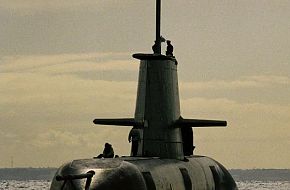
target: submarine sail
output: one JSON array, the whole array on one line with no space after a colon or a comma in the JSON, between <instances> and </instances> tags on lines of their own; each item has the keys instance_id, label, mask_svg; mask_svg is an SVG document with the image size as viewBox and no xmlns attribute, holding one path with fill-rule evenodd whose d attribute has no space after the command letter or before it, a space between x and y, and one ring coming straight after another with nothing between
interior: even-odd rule
<instances>
[{"instance_id":1,"label":"submarine sail","mask_svg":"<svg viewBox=\"0 0 290 190\"><path fill-rule=\"evenodd\" d=\"M94 120L94 124L122 126L133 126L140 134L140 139L136 154L114 158L93 158L74 160L61 166L56 173L51 184L50 190L67 190L74 189L79 190L83 189L88 190L181 190L237 190L236 183L225 167L213 159L205 156L195 155L193 153L192 127L204 127L227 126L227 121L192 119L186 119L181 116L180 109L177 69L178 63L171 50L166 56L161 53L161 44L163 40L160 34L160 22L161 0L156 0L156 39L153 48L153 53L148 54L142 53L133 54L133 58L140 60L139 74L135 112L134 118L102 118Z\"/></svg>"}]
</instances>

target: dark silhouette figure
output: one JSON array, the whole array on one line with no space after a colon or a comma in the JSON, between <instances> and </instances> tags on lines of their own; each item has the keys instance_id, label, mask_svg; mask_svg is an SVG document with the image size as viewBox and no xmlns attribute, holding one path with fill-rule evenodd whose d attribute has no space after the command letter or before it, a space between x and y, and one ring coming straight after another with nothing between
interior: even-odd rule
<instances>
[{"instance_id":1,"label":"dark silhouette figure","mask_svg":"<svg viewBox=\"0 0 290 190\"><path fill-rule=\"evenodd\" d=\"M153 47L152 45L152 49L154 54L158 54L158 45L155 40Z\"/></svg>"},{"instance_id":2,"label":"dark silhouette figure","mask_svg":"<svg viewBox=\"0 0 290 190\"><path fill-rule=\"evenodd\" d=\"M167 42L167 46L166 55L169 56L173 56L173 47L170 40L165 41Z\"/></svg>"},{"instance_id":3,"label":"dark silhouette figure","mask_svg":"<svg viewBox=\"0 0 290 190\"><path fill-rule=\"evenodd\" d=\"M181 129L183 144L183 151L185 156L188 156L193 155L193 151L195 147L194 145L193 147L193 131L191 127L182 127Z\"/></svg>"},{"instance_id":4,"label":"dark silhouette figure","mask_svg":"<svg viewBox=\"0 0 290 190\"><path fill-rule=\"evenodd\" d=\"M105 143L105 148L104 146L103 154L98 155L97 159L98 158L113 158L114 156L114 151L111 144L107 143Z\"/></svg>"},{"instance_id":5,"label":"dark silhouette figure","mask_svg":"<svg viewBox=\"0 0 290 190\"><path fill-rule=\"evenodd\" d=\"M131 142L132 140L132 154L133 156L137 156L138 150L139 141L141 140L140 134L139 130L135 127L133 127L130 132L128 137L128 141Z\"/></svg>"}]
</instances>

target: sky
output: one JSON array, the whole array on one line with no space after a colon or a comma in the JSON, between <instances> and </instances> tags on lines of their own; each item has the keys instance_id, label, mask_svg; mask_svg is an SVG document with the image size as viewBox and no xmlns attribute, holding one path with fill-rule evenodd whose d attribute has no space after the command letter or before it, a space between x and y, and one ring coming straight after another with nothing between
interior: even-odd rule
<instances>
[{"instance_id":1,"label":"sky","mask_svg":"<svg viewBox=\"0 0 290 190\"><path fill-rule=\"evenodd\" d=\"M97 126L92 123L95 118L133 117L135 108L139 61L132 58L132 54L137 52L150 53L155 37L155 1L133 0L81 0L0 0L0 167L57 167L70 160L97 156L102 150L105 142L111 142L117 155L129 155L130 147L127 138L130 127ZM198 0L162 1L162 20L161 32L164 37L171 40L174 47L174 54L179 62L178 70L181 113L184 118L213 119L228 120L227 128L205 128L194 129L195 153L209 156L220 162L228 168L290 168L290 33L290 1L278 0L226 0L220 1ZM163 43L163 53L166 48Z\"/></svg>"}]
</instances>

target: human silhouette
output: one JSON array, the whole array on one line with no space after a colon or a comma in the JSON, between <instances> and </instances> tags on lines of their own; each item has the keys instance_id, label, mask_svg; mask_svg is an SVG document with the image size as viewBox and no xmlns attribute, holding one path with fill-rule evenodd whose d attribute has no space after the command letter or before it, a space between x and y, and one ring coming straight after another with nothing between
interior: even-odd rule
<instances>
[{"instance_id":1,"label":"human silhouette","mask_svg":"<svg viewBox=\"0 0 290 190\"><path fill-rule=\"evenodd\" d=\"M155 40L153 47L152 45L152 49L154 54L158 54L158 45Z\"/></svg>"},{"instance_id":2,"label":"human silhouette","mask_svg":"<svg viewBox=\"0 0 290 190\"><path fill-rule=\"evenodd\" d=\"M169 56L173 56L173 47L170 40L165 41L167 42L167 46L166 55Z\"/></svg>"},{"instance_id":3,"label":"human silhouette","mask_svg":"<svg viewBox=\"0 0 290 190\"><path fill-rule=\"evenodd\" d=\"M98 158L113 158L114 156L114 151L111 144L107 143L105 143L104 149L102 154L98 155L97 159Z\"/></svg>"},{"instance_id":4,"label":"human silhouette","mask_svg":"<svg viewBox=\"0 0 290 190\"><path fill-rule=\"evenodd\" d=\"M138 129L134 126L131 130L128 137L128 141L131 142L132 140L132 154L133 156L137 156L139 142L141 138L140 136L140 132L139 129Z\"/></svg>"},{"instance_id":5,"label":"human silhouette","mask_svg":"<svg viewBox=\"0 0 290 190\"><path fill-rule=\"evenodd\" d=\"M193 131L191 127L182 127L181 129L183 145L183 151L185 156L188 156L193 155L193 151L195 147L193 144Z\"/></svg>"}]
</instances>

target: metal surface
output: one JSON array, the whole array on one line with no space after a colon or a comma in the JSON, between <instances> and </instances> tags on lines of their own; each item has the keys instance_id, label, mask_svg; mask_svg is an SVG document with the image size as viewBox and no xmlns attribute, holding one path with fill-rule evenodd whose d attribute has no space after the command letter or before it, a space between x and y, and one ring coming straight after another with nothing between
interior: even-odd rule
<instances>
[{"instance_id":1,"label":"metal surface","mask_svg":"<svg viewBox=\"0 0 290 190\"><path fill-rule=\"evenodd\" d=\"M226 171L222 165L210 158L202 156L193 156L187 157L187 161L182 161L171 159L149 158L139 158L125 157L110 159L94 159L78 160L66 164L59 169L56 175L63 175L66 173L83 173L91 170L96 173L92 178L92 182L90 188L92 190L155 190L166 190L170 189L181 190L211 190L215 189L228 190L236 190L236 185L230 174ZM85 188L85 181L80 180L74 180L73 186L68 183L64 186L64 190L72 189L76 189L80 190ZM51 190L60 189L63 183L54 179L52 183ZM213 175L213 167L215 172Z\"/></svg>"},{"instance_id":2,"label":"metal surface","mask_svg":"<svg viewBox=\"0 0 290 190\"><path fill-rule=\"evenodd\" d=\"M174 56L169 56L158 54L150 54L140 53L136 53L132 55L132 57L140 60L172 60L176 61Z\"/></svg>"},{"instance_id":3,"label":"metal surface","mask_svg":"<svg viewBox=\"0 0 290 190\"><path fill-rule=\"evenodd\" d=\"M96 124L106 125L110 125L127 126L137 126L142 127L144 126L144 122L140 120L138 121L137 121L133 118L120 118L118 119L95 119L93 122Z\"/></svg>"},{"instance_id":4,"label":"metal surface","mask_svg":"<svg viewBox=\"0 0 290 190\"><path fill-rule=\"evenodd\" d=\"M138 89L145 88L145 98L135 104L145 104L144 110L137 110L144 113L144 120L148 122L148 127L144 127L144 133L143 140L144 138L143 156L156 156L166 158L183 159L181 132L180 129L170 127L180 116L179 98L176 67L175 61L171 60L141 60L140 64L140 68L147 68L146 83L139 87L138 85ZM140 115L140 113L135 113L135 115ZM143 95L137 94L138 97ZM139 91L144 92L144 89ZM140 81L145 79L139 79ZM141 102L145 100L145 103Z\"/></svg>"},{"instance_id":5,"label":"metal surface","mask_svg":"<svg viewBox=\"0 0 290 190\"><path fill-rule=\"evenodd\" d=\"M91 170L89 171L88 172L84 174L80 174L70 175L72 174L64 175L56 175L55 177L56 181L64 181L61 187L61 190L63 190L67 182L69 182L73 187L73 183L72 180L82 179L86 178L87 179L85 184L85 188L83 189L88 190L89 190L92 179L92 178L95 174L95 172Z\"/></svg>"},{"instance_id":6,"label":"metal surface","mask_svg":"<svg viewBox=\"0 0 290 190\"><path fill-rule=\"evenodd\" d=\"M218 127L227 126L227 122L226 121L214 120L210 120L192 119L184 119L181 117L174 123L174 127Z\"/></svg>"}]
</instances>

